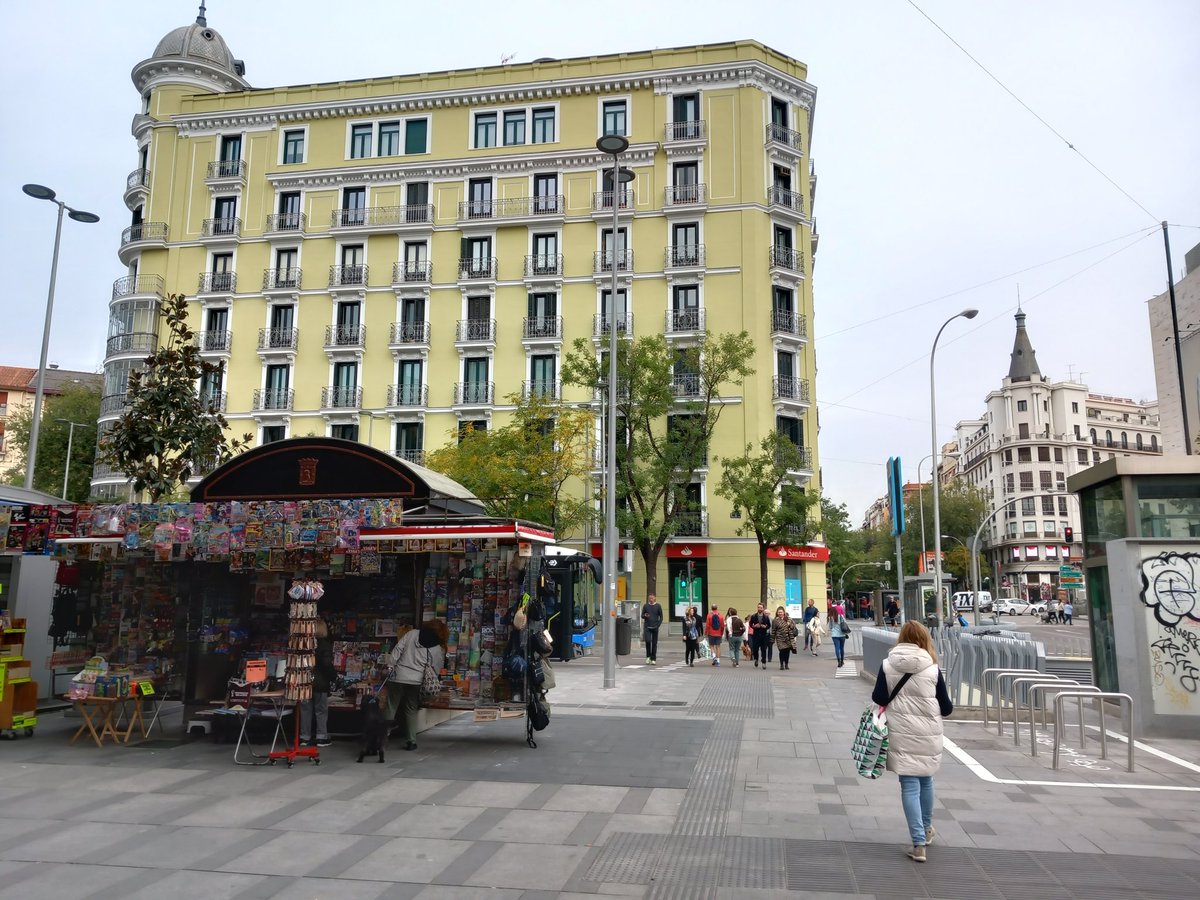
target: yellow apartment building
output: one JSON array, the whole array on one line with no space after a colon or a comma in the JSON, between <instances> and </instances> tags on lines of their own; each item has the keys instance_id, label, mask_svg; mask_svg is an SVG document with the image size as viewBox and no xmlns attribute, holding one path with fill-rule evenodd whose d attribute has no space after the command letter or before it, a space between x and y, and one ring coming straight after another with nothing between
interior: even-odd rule
<instances>
[{"instance_id":1,"label":"yellow apartment building","mask_svg":"<svg viewBox=\"0 0 1200 900\"><path fill-rule=\"evenodd\" d=\"M135 142L124 197L132 215L117 252L125 272L113 285L100 428L121 414L129 371L157 345L156 308L165 294L186 294L203 354L226 365L223 380L197 387L217 399L237 435L249 430L260 444L294 436L325 435L370 443L416 464L468 423L484 428L502 424L513 408L510 396L537 392L573 404L593 403L589 392L561 384L561 362L576 338L593 338L598 351L610 314L627 335L664 334L675 343L702 342L706 333L748 331L757 346L754 377L728 397L709 456L710 464L688 488L703 510L660 558L659 585L676 585L689 560L706 599L749 606L756 598L758 563L754 539L738 537L736 512L716 494L720 460L778 428L807 451L798 482L816 481L818 464L811 347L815 177L808 154L815 94L802 64L752 41L299 86L254 88L220 35L203 19L170 32L131 73L142 102L131 123ZM825 596L824 548L785 548L770 561L773 597ZM610 157L595 148L606 132L629 138L621 162L636 178L613 192ZM94 487L100 497L128 497L123 473L97 466ZM562 541L600 551L600 532L559 536ZM640 598L646 579L634 567L632 595ZM614 264L620 277L615 303L609 287ZM603 423L594 404L598 447Z\"/></svg>"}]
</instances>

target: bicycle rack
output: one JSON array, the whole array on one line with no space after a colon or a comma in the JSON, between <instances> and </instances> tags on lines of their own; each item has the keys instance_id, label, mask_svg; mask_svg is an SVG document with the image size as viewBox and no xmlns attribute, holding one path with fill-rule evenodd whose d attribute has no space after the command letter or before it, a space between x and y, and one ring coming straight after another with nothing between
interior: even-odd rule
<instances>
[{"instance_id":1,"label":"bicycle rack","mask_svg":"<svg viewBox=\"0 0 1200 900\"><path fill-rule=\"evenodd\" d=\"M997 735L1003 735L1003 711L1002 704L1004 680L1010 678L1015 679L1034 677L1038 680L1053 681L1061 680L1055 675L1034 670L1009 670L996 673L996 689L995 693L997 721ZM1019 705L1017 693L1013 692L1013 699L1014 706Z\"/></svg>"},{"instance_id":2,"label":"bicycle rack","mask_svg":"<svg viewBox=\"0 0 1200 900\"><path fill-rule=\"evenodd\" d=\"M983 724L986 729L989 725L989 711L990 706L988 688L988 680L989 674L995 674L997 678L997 706L999 710L999 687L998 680L1001 675L1039 675L1044 674L1032 669L1012 669L1004 667L991 667L982 669L980 680L981 702L983 713Z\"/></svg>"},{"instance_id":3,"label":"bicycle rack","mask_svg":"<svg viewBox=\"0 0 1200 900\"><path fill-rule=\"evenodd\" d=\"M1081 690L1059 692L1055 698L1055 715L1056 723L1053 753L1053 768L1057 770L1059 766L1060 745L1066 730L1063 724L1063 709L1064 701L1071 698L1094 699L1099 710L1101 755L1101 759L1108 759L1107 736L1104 707L1105 701L1114 700L1120 703L1122 722L1125 726L1128 746L1127 771L1134 772L1133 698L1128 694L1116 692L1090 692ZM1084 730L1081 716L1081 750L1084 746Z\"/></svg>"},{"instance_id":4,"label":"bicycle rack","mask_svg":"<svg viewBox=\"0 0 1200 900\"><path fill-rule=\"evenodd\" d=\"M1080 685L1074 682L1060 680L1033 685L1029 688L1030 698L1029 710L1030 714L1031 753L1035 758L1038 754L1035 718L1036 701L1041 699L1042 727L1044 731L1048 728L1047 718L1049 701L1049 694L1064 691L1071 691L1077 693L1100 693L1100 688L1090 685ZM1077 698L1078 712L1080 720L1081 734L1083 727L1083 698ZM1058 728L1057 720L1054 727Z\"/></svg>"},{"instance_id":5,"label":"bicycle rack","mask_svg":"<svg viewBox=\"0 0 1200 900\"><path fill-rule=\"evenodd\" d=\"M1025 689L1032 719L1032 697L1029 693L1035 687L1041 685L1049 685L1066 684L1074 686L1080 683L1076 681L1060 679L1052 675L1038 675L1040 676L1021 677L1014 679L1011 686L1013 694L1013 715L1014 747L1020 746L1019 722L1021 687Z\"/></svg>"}]
</instances>

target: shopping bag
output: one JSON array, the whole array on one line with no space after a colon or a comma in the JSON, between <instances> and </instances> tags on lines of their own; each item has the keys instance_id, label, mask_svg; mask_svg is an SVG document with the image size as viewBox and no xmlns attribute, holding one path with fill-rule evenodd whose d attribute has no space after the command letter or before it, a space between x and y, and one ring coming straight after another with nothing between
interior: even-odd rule
<instances>
[{"instance_id":1,"label":"shopping bag","mask_svg":"<svg viewBox=\"0 0 1200 900\"><path fill-rule=\"evenodd\" d=\"M886 768L888 745L888 731L885 708L872 703L862 713L852 747L852 756L859 775L869 779L876 779L882 776Z\"/></svg>"},{"instance_id":2,"label":"shopping bag","mask_svg":"<svg viewBox=\"0 0 1200 900\"><path fill-rule=\"evenodd\" d=\"M702 640L700 644L699 653L700 657L704 659L709 659L712 655L711 647L706 640Z\"/></svg>"}]
</instances>

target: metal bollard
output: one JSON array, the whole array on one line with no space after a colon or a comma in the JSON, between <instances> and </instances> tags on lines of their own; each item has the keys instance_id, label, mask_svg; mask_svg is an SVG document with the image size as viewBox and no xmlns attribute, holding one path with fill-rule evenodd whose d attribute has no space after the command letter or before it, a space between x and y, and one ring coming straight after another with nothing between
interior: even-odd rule
<instances>
[{"instance_id":1,"label":"metal bollard","mask_svg":"<svg viewBox=\"0 0 1200 900\"><path fill-rule=\"evenodd\" d=\"M1029 694L1027 699L1030 713L1030 727L1033 728L1033 703L1032 688L1041 685L1056 685L1064 682L1050 675L1043 676L1015 678L1012 684L1013 696L1013 716L1014 746L1019 746L1020 741L1019 730L1019 714L1021 706L1019 700L1021 687L1024 687ZM1076 681L1067 681L1066 684L1077 685Z\"/></svg>"},{"instance_id":2,"label":"metal bollard","mask_svg":"<svg viewBox=\"0 0 1200 900\"><path fill-rule=\"evenodd\" d=\"M982 670L980 679L981 689L981 703L983 710L983 723L986 729L989 724L990 703L988 689L988 674L994 674L998 679L1001 674L1039 675L1038 670L1026 669L1012 669L1005 667L989 667ZM996 708L1000 708L999 701Z\"/></svg>"},{"instance_id":3,"label":"metal bollard","mask_svg":"<svg viewBox=\"0 0 1200 900\"><path fill-rule=\"evenodd\" d=\"M1064 700L1071 698L1086 698L1095 700L1101 707L1101 741L1103 752L1107 752L1107 740L1102 705L1107 700L1115 700L1120 704L1123 724L1126 728L1128 743L1127 768L1129 772L1134 772L1134 755L1135 737L1133 727L1133 698L1128 694L1112 692L1063 691L1055 697L1055 707L1056 719L1061 719ZM1064 729L1056 727L1053 757L1053 767L1058 770L1061 740Z\"/></svg>"},{"instance_id":4,"label":"metal bollard","mask_svg":"<svg viewBox=\"0 0 1200 900\"><path fill-rule=\"evenodd\" d=\"M996 676L996 704L998 735L1003 735L1003 712L1002 708L1003 686L1004 679L1016 679L1024 677L1036 677L1040 680L1059 681L1058 676L1033 670L1027 669L1023 670L1010 670L999 672ZM1018 702L1014 693L1014 705Z\"/></svg>"},{"instance_id":5,"label":"metal bollard","mask_svg":"<svg viewBox=\"0 0 1200 900\"><path fill-rule=\"evenodd\" d=\"M1037 744L1037 735L1035 725L1035 701L1041 699L1042 725L1043 730L1048 729L1047 714L1049 701L1048 696L1051 692L1055 692L1067 690L1096 693L1101 692L1098 687L1087 685L1079 685L1075 682L1060 681L1056 682L1052 681L1030 686L1030 701L1029 712L1031 744L1031 756L1037 757L1038 753ZM1080 716L1082 719L1082 698L1077 700ZM1057 730L1061 723L1056 721L1055 726Z\"/></svg>"}]
</instances>

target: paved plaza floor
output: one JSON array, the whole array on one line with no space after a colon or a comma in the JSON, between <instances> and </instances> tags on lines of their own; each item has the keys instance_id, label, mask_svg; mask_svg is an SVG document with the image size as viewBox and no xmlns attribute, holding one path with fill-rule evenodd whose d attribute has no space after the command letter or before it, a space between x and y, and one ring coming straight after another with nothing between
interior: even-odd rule
<instances>
[{"instance_id":1,"label":"paved plaza floor","mask_svg":"<svg viewBox=\"0 0 1200 900\"><path fill-rule=\"evenodd\" d=\"M658 666L622 665L615 689L604 691L597 657L557 666L551 725L529 749L521 720L478 724L465 715L422 734L415 753L392 747L386 763L355 763L356 747L343 741L322 752L322 766L235 767L230 745L155 739L128 748L65 743L78 721L49 714L33 738L0 743L0 898L339 898L447 898L451 900L609 896L657 898L927 898L1164 898L1200 898L1200 741L1142 741L1133 774L1123 770L1125 744L1115 740L1105 761L1093 739L1052 769L1048 749L1032 758L1026 731L1015 748L1009 728L999 737L966 712L947 723L947 750L937 782L936 840L923 867L904 858L907 835L894 777L870 782L857 777L847 751L871 682L855 676L855 661L838 671L829 657L797 656L790 670L683 664L674 647L666 647Z\"/></svg>"}]
</instances>

